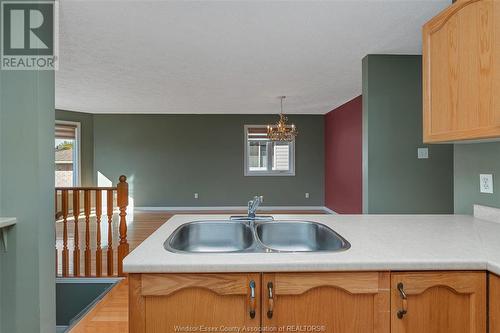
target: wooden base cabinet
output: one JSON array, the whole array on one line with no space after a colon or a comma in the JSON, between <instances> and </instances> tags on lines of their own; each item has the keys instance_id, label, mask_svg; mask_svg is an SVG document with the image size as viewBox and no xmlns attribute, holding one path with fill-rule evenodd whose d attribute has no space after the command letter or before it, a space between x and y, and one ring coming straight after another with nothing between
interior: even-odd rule
<instances>
[{"instance_id":1,"label":"wooden base cabinet","mask_svg":"<svg viewBox=\"0 0 500 333\"><path fill-rule=\"evenodd\" d=\"M487 308L486 273L482 272L344 272L250 273L190 274L129 274L129 333L220 332L256 332L305 332L352 333L486 333ZM490 276L490 333L500 333L500 277Z\"/></svg>"},{"instance_id":2,"label":"wooden base cabinet","mask_svg":"<svg viewBox=\"0 0 500 333\"><path fill-rule=\"evenodd\" d=\"M489 278L489 333L500 333L500 277L497 275L489 273Z\"/></svg>"},{"instance_id":3,"label":"wooden base cabinet","mask_svg":"<svg viewBox=\"0 0 500 333\"><path fill-rule=\"evenodd\" d=\"M389 273L365 272L361 273L287 273L263 274L262 285L262 317L263 327L272 332L323 332L346 333L388 333L390 326L389 304L390 300L389 289Z\"/></svg>"},{"instance_id":4,"label":"wooden base cabinet","mask_svg":"<svg viewBox=\"0 0 500 333\"><path fill-rule=\"evenodd\" d=\"M212 332L219 332L226 328L237 327L258 328L260 324L260 307L258 293L260 289L260 274L129 274L129 333L136 333Z\"/></svg>"},{"instance_id":5,"label":"wooden base cabinet","mask_svg":"<svg viewBox=\"0 0 500 333\"><path fill-rule=\"evenodd\" d=\"M391 273L391 333L486 333L486 273L482 272L404 272L404 273Z\"/></svg>"}]
</instances>

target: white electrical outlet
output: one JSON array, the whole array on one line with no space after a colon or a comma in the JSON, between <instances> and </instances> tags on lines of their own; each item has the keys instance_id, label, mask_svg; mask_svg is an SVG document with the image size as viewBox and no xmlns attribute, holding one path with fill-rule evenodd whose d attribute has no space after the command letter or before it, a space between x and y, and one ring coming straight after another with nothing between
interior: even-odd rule
<instances>
[{"instance_id":1,"label":"white electrical outlet","mask_svg":"<svg viewBox=\"0 0 500 333\"><path fill-rule=\"evenodd\" d=\"M309 198L309 194L307 191L305 194L305 198L308 199Z\"/></svg>"},{"instance_id":2,"label":"white electrical outlet","mask_svg":"<svg viewBox=\"0 0 500 333\"><path fill-rule=\"evenodd\" d=\"M420 159L428 159L429 157L428 148L424 147L425 148L417 148L417 158Z\"/></svg>"},{"instance_id":3,"label":"white electrical outlet","mask_svg":"<svg viewBox=\"0 0 500 333\"><path fill-rule=\"evenodd\" d=\"M194 198L196 199L200 198L199 197L198 193L194 193Z\"/></svg>"},{"instance_id":4,"label":"white electrical outlet","mask_svg":"<svg viewBox=\"0 0 500 333\"><path fill-rule=\"evenodd\" d=\"M483 193L493 193L493 175L491 174L480 174L480 192Z\"/></svg>"}]
</instances>

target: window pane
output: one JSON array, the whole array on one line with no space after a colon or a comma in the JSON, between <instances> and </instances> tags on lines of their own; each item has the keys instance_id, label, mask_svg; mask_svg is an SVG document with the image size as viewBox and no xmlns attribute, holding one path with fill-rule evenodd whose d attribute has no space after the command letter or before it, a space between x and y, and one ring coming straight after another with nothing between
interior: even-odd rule
<instances>
[{"instance_id":1,"label":"window pane","mask_svg":"<svg viewBox=\"0 0 500 333\"><path fill-rule=\"evenodd\" d=\"M75 139L57 138L55 140L55 187L70 187L74 186L73 182L74 164L74 154L73 154L75 143Z\"/></svg>"},{"instance_id":2,"label":"window pane","mask_svg":"<svg viewBox=\"0 0 500 333\"><path fill-rule=\"evenodd\" d=\"M245 136L246 154L245 159L246 165L245 176L269 176L278 175L282 176L287 175L293 176L295 168L294 165L294 142L288 142L272 141L267 138L267 127L264 125L257 125L255 126L245 126L246 131Z\"/></svg>"},{"instance_id":3,"label":"window pane","mask_svg":"<svg viewBox=\"0 0 500 333\"><path fill-rule=\"evenodd\" d=\"M273 144L273 165L272 169L274 170L283 171L288 171L290 168L290 152L289 143L286 143L276 142L274 143Z\"/></svg>"},{"instance_id":4,"label":"window pane","mask_svg":"<svg viewBox=\"0 0 500 333\"><path fill-rule=\"evenodd\" d=\"M267 170L267 141L249 141L248 158L248 166L250 171L263 171Z\"/></svg>"}]
</instances>

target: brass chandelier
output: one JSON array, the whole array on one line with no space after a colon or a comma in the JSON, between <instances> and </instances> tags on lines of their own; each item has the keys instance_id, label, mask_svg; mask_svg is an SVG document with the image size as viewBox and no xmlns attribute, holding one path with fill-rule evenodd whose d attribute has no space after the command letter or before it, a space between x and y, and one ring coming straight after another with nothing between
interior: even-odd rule
<instances>
[{"instance_id":1,"label":"brass chandelier","mask_svg":"<svg viewBox=\"0 0 500 333\"><path fill-rule=\"evenodd\" d=\"M279 121L274 125L267 125L267 136L270 140L275 141L293 141L298 134L298 132L294 124L287 125L287 117L283 113L283 101L287 96L280 96L281 104L281 108Z\"/></svg>"}]
</instances>

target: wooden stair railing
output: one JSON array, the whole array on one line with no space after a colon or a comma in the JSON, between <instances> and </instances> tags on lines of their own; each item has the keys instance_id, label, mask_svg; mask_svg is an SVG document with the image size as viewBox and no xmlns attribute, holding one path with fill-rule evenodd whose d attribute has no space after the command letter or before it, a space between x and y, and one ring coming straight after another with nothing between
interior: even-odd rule
<instances>
[{"instance_id":1,"label":"wooden stair railing","mask_svg":"<svg viewBox=\"0 0 500 333\"><path fill-rule=\"evenodd\" d=\"M106 203L107 231L106 270L106 276L124 276L122 262L129 252L129 245L127 239L126 211L128 204L128 187L127 178L122 174L116 187L59 187L55 189L55 220L62 224L62 233L61 272L60 277L81 277L81 271L80 226L80 222L84 222L85 230L85 244L83 250L84 258L84 277L102 277L103 254L101 241L101 224L103 211L102 202L102 197L104 190L106 194ZM115 192L116 194L116 205L118 210L119 228L119 237L117 249L117 263L115 271L113 241L113 217ZM92 252L91 245L92 223L91 218L92 212L95 213L95 260L94 275L92 268ZM73 225L72 274L70 274L70 262L69 235L70 213L73 218ZM58 250L56 245L56 275L59 275L59 266ZM80 220L81 212L81 192L83 192L83 213L84 219ZM69 209L69 194L72 194L72 210ZM61 204L59 211L59 200ZM94 209L91 208L94 202Z\"/></svg>"}]
</instances>

